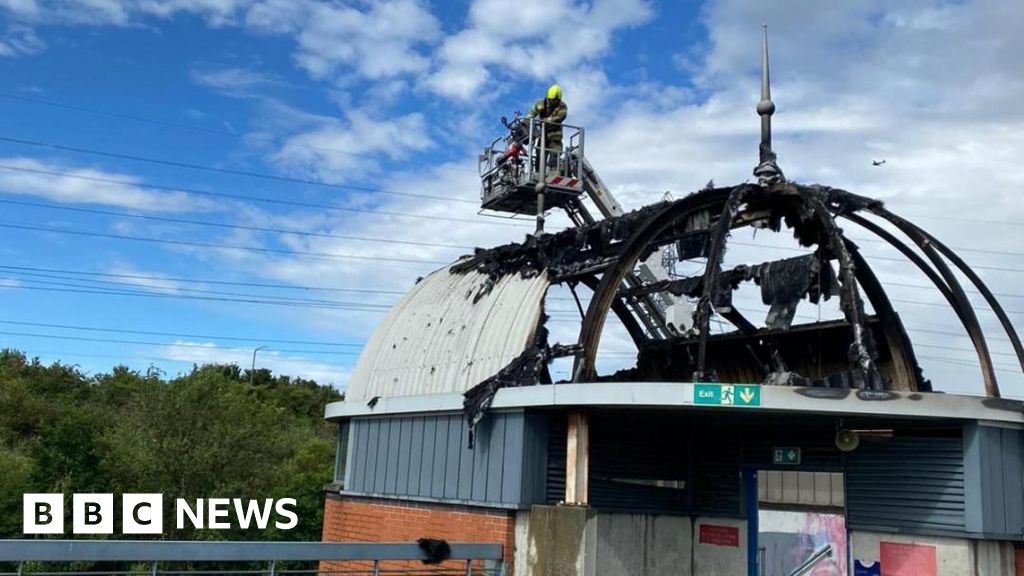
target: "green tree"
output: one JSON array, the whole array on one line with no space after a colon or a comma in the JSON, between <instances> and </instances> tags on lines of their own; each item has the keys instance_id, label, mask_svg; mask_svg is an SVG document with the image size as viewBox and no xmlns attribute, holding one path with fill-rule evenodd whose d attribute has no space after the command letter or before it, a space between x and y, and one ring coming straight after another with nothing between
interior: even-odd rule
<instances>
[{"instance_id":1,"label":"green tree","mask_svg":"<svg viewBox=\"0 0 1024 576\"><path fill-rule=\"evenodd\" d=\"M57 363L46 365L15 350L2 350L0 360L0 537L18 537L21 529L21 499L25 492L159 492L165 494L167 538L319 540L322 520L322 486L332 478L335 428L323 421L324 405L341 397L335 389L309 381L258 370L251 385L248 373L231 364L195 367L189 374L166 381L155 367L142 374L120 365L108 373L87 377L76 367ZM217 497L263 500L269 498L296 498L299 526L294 530L243 531L175 530L174 498L191 499Z\"/></svg>"}]
</instances>

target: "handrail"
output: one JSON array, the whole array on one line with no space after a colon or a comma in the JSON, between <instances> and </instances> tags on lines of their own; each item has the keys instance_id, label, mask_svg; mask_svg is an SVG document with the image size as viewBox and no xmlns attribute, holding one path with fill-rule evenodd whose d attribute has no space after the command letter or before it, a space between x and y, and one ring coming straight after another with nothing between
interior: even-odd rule
<instances>
[{"instance_id":1,"label":"handrail","mask_svg":"<svg viewBox=\"0 0 1024 576\"><path fill-rule=\"evenodd\" d=\"M43 561L62 562L138 561L159 562L216 561L230 562L261 561L329 561L352 560L425 560L427 556L417 543L255 542L251 541L167 541L98 540L0 540L0 562ZM503 556L503 545L498 543L450 543L450 560L501 560Z\"/></svg>"},{"instance_id":2,"label":"handrail","mask_svg":"<svg viewBox=\"0 0 1024 576\"><path fill-rule=\"evenodd\" d=\"M817 551L807 558L803 564L790 573L790 576L801 576L805 574L818 563L827 558L831 558L833 554L832 545L828 544L823 548Z\"/></svg>"}]
</instances>

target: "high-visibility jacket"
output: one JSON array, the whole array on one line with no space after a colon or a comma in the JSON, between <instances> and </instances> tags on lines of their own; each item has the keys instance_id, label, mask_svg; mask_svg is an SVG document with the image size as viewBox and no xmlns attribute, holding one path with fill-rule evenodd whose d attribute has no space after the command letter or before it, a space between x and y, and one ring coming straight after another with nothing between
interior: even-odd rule
<instances>
[{"instance_id":1,"label":"high-visibility jacket","mask_svg":"<svg viewBox=\"0 0 1024 576\"><path fill-rule=\"evenodd\" d=\"M543 98L536 102L533 108L527 115L527 117L536 117L553 124L545 124L545 131L547 138L549 144L557 144L560 146L562 142L562 128L561 124L567 116L568 110L567 105L562 99L556 102Z\"/></svg>"}]
</instances>

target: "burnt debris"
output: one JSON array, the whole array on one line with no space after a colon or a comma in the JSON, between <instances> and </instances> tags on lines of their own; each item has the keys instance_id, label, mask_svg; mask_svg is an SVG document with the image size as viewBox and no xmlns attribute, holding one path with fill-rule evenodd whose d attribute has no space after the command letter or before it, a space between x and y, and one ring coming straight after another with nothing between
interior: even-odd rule
<instances>
[{"instance_id":1,"label":"burnt debris","mask_svg":"<svg viewBox=\"0 0 1024 576\"><path fill-rule=\"evenodd\" d=\"M978 278L954 253L923 231L885 209L882 202L826 186L805 186L781 181L764 185L746 184L729 188L707 188L675 201L658 203L620 216L550 234L529 237L525 242L477 251L449 268L454 273L478 272L487 276L474 298L489 291L504 275L519 274L527 278L545 271L555 284L590 286L594 293L584 315L578 341L568 346L548 344L542 320L535 343L499 372L465 394L465 411L471 428L477 424L499 388L550 383L546 364L556 356L575 355L572 382L599 381L594 366L606 315L614 313L623 321L639 352L637 367L614 376L624 380L713 381L725 377L731 382L871 390L930 391L918 365L910 340L869 264L837 223L842 218L871 231L907 254L909 249L867 218L880 218L906 234L928 258L912 257L956 310L976 346L990 396L999 396L989 353L973 310L943 257L967 275L1003 321L1005 314ZM806 255L721 270L731 231L748 226L776 231L790 230L800 246L815 248ZM663 291L695 301L693 329L685 334L654 334L636 316L637 302ZM673 244L680 260L708 258L703 275L639 283L632 274L639 263L664 246ZM732 306L732 294L742 283L753 281L760 287L762 302L770 307L762 329L755 326ZM813 303L838 295L844 320L793 325L797 307L804 298ZM736 326L736 332L712 336L708 325L715 314ZM1003 322L1024 368L1024 352L1015 330ZM872 316L865 312L864 297L872 304Z\"/></svg>"}]
</instances>

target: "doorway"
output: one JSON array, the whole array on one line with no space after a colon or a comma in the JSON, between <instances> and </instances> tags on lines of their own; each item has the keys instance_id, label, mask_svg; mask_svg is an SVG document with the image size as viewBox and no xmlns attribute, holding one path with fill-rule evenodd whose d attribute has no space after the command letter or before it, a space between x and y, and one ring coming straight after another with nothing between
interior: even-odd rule
<instances>
[{"instance_id":1,"label":"doorway","mask_svg":"<svg viewBox=\"0 0 1024 576\"><path fill-rule=\"evenodd\" d=\"M752 545L757 576L850 576L847 567L847 537L843 473L778 469L756 471L756 543ZM754 498L747 501L754 505Z\"/></svg>"}]
</instances>

